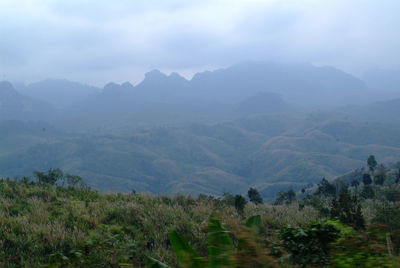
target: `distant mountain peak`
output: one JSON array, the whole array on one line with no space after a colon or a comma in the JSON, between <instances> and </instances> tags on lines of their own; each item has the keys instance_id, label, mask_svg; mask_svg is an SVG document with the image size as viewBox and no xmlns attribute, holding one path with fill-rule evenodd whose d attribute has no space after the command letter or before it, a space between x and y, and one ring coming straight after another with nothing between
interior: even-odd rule
<instances>
[{"instance_id":1,"label":"distant mountain peak","mask_svg":"<svg viewBox=\"0 0 400 268\"><path fill-rule=\"evenodd\" d=\"M10 90L14 90L14 88L10 82L6 81L0 81L0 89L6 90L6 89Z\"/></svg>"},{"instance_id":2,"label":"distant mountain peak","mask_svg":"<svg viewBox=\"0 0 400 268\"><path fill-rule=\"evenodd\" d=\"M155 69L151 71L146 73L145 76L145 80L148 79L162 79L167 78L167 75L163 73L159 70L157 69Z\"/></svg>"},{"instance_id":3,"label":"distant mountain peak","mask_svg":"<svg viewBox=\"0 0 400 268\"><path fill-rule=\"evenodd\" d=\"M125 82L121 84L121 88L122 87L126 89L132 89L135 87L129 82Z\"/></svg>"},{"instance_id":4,"label":"distant mountain peak","mask_svg":"<svg viewBox=\"0 0 400 268\"><path fill-rule=\"evenodd\" d=\"M175 78L184 79L187 80L185 78L180 75L180 74L176 72L172 72L169 76L171 78Z\"/></svg>"},{"instance_id":5,"label":"distant mountain peak","mask_svg":"<svg viewBox=\"0 0 400 268\"><path fill-rule=\"evenodd\" d=\"M116 89L118 90L121 86L119 84L112 82L107 83L104 87L105 92L106 91L111 90L116 90Z\"/></svg>"},{"instance_id":6,"label":"distant mountain peak","mask_svg":"<svg viewBox=\"0 0 400 268\"><path fill-rule=\"evenodd\" d=\"M1 95L11 96L12 95L14 96L19 95L18 93L10 82L6 81L0 81L0 91Z\"/></svg>"}]
</instances>

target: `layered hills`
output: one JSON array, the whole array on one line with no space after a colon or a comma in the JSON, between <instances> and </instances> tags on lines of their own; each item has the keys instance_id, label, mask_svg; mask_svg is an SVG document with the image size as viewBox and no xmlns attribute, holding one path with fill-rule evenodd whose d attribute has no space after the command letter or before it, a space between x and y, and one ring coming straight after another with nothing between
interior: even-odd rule
<instances>
[{"instance_id":1,"label":"layered hills","mask_svg":"<svg viewBox=\"0 0 400 268\"><path fill-rule=\"evenodd\" d=\"M394 162L400 160L400 126L397 116L400 112L397 99L364 104L369 89L362 80L331 67L317 67L310 65L286 65L260 62L239 64L228 68L198 73L190 81L175 73L167 75L155 70L146 74L144 80L137 85L109 83L102 89L62 80L50 80L29 85L18 93L8 81L0 83L0 176L28 176L34 171L58 167L68 172L82 176L91 186L106 191L149 191L155 193L202 193L220 195L226 192L242 193L251 186L258 188L263 196L271 197L281 189L301 189L326 178L333 178L363 165L370 154L374 154L381 162ZM29 91L29 97L22 94Z\"/></svg>"},{"instance_id":2,"label":"layered hills","mask_svg":"<svg viewBox=\"0 0 400 268\"><path fill-rule=\"evenodd\" d=\"M59 167L66 171L81 175L91 185L104 191L149 191L155 193L173 193L178 192L194 194L204 193L220 195L224 192L243 192L250 186L257 187L265 197L272 197L278 190L291 188L299 189L320 181L323 177L332 178L364 165L366 158L373 153L381 162L394 162L400 159L399 127L375 123L365 124L339 120L330 120L316 123L309 127L303 127L309 123L306 118L283 116L279 118L275 116L256 116L251 118L244 118L229 122L209 125L199 124L177 127L156 127L134 131L129 134L87 135L75 135L57 132L51 129L43 131L43 125L37 124L36 129L31 125L26 125L32 130L28 133L20 128L2 138L9 144L25 141L25 146L20 146L19 150L9 150L0 156L0 174L4 176L21 176L30 174L34 170L46 170L52 167ZM16 123L5 122L0 126L2 129L16 127Z\"/></svg>"}]
</instances>

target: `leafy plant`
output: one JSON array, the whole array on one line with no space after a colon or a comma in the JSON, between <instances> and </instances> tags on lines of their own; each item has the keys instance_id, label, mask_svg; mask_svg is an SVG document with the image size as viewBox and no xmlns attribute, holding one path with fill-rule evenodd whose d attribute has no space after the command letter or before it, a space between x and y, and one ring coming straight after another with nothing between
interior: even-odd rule
<instances>
[{"instance_id":1,"label":"leafy plant","mask_svg":"<svg viewBox=\"0 0 400 268\"><path fill-rule=\"evenodd\" d=\"M229 235L229 232L223 227L220 216L216 214L211 214L207 230L208 242L208 258L201 257L178 232L174 231L169 234L170 241L181 265L186 268L198 268L207 267L211 268L230 267L269 267L272 261L266 254L259 254L259 249L254 242L256 240L255 236L248 236L249 233L259 234L263 227L260 216L258 215L252 217L247 220L244 227L246 231L239 237L237 250L235 252L232 240ZM159 267L164 268L169 266L159 261L149 257L146 264L150 267ZM263 262L258 262L259 259Z\"/></svg>"},{"instance_id":2,"label":"leafy plant","mask_svg":"<svg viewBox=\"0 0 400 268\"><path fill-rule=\"evenodd\" d=\"M200 256L189 244L187 240L186 240L182 237L175 231L174 231L169 234L170 241L179 260L181 264L185 267L191 268L204 267L204 259L200 257Z\"/></svg>"}]
</instances>

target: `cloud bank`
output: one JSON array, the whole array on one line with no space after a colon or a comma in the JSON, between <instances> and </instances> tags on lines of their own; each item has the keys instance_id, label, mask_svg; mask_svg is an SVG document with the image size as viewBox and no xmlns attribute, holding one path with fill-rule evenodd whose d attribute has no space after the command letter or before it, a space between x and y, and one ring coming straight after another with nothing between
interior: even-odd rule
<instances>
[{"instance_id":1,"label":"cloud bank","mask_svg":"<svg viewBox=\"0 0 400 268\"><path fill-rule=\"evenodd\" d=\"M127 80L136 83L142 79L144 72L156 68L167 72L178 71L189 77L195 71L221 67L248 60L266 60L282 62L309 62L319 65L332 65L358 75L371 67L400 68L400 52L399 17L400 1L394 0L377 1L371 0L328 0L324 1L314 0L297 1L293 0L266 0L164 1L160 0L140 1L119 0L115 1L72 0L68 1L34 0L2 0L0 4L0 75L4 79L27 82L48 78L65 78L98 85L111 81L122 82Z\"/></svg>"}]
</instances>

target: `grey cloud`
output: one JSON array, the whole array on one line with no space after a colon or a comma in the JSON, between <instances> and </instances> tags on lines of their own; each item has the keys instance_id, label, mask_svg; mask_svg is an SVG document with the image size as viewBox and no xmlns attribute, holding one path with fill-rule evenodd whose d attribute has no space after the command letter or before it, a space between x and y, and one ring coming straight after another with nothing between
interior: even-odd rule
<instances>
[{"instance_id":1,"label":"grey cloud","mask_svg":"<svg viewBox=\"0 0 400 268\"><path fill-rule=\"evenodd\" d=\"M397 26L400 22L397 12L400 2L392 0L381 2L366 0L345 1L341 0L322 1L310 0L304 1L254 0L232 1L221 0L217 1L135 1L121 0L117 1L93 0L54 1L46 0L24 1L20 5L11 0L0 2L0 70L14 79L26 80L47 77L65 77L71 79L85 79L85 82L102 83L107 80L135 80L143 76L143 71L153 68L168 70L200 70L206 66L224 66L248 60L298 61L337 66L353 73L359 73L374 66L386 68L399 68L400 57L397 51L400 43ZM124 79L121 75L130 75Z\"/></svg>"}]
</instances>

